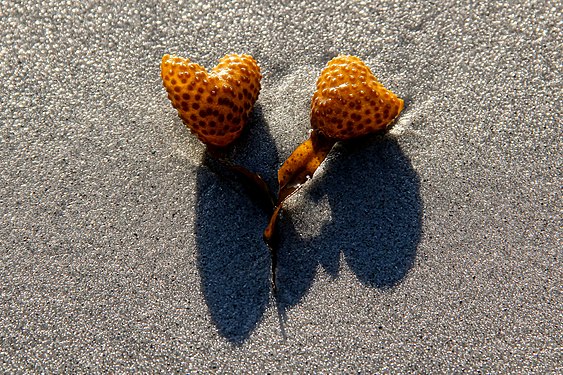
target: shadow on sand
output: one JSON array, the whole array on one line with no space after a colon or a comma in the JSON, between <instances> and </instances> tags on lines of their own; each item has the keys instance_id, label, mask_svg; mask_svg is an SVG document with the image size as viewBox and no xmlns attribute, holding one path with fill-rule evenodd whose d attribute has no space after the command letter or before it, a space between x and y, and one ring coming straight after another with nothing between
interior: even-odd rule
<instances>
[{"instance_id":1,"label":"shadow on sand","mask_svg":"<svg viewBox=\"0 0 563 375\"><path fill-rule=\"evenodd\" d=\"M388 136L376 136L368 139L337 144L325 162L325 173L311 180L312 186L307 193L314 203L327 198L331 212L331 220L322 226L319 235L305 241L296 231L289 216L282 221L278 276L279 293L278 304L284 310L298 303L310 287L319 264L333 277L337 277L342 253L347 264L363 284L378 288L390 288L399 283L413 265L421 233L422 205L419 192L419 179L410 162L403 153L396 140Z\"/></svg>"},{"instance_id":2,"label":"shadow on sand","mask_svg":"<svg viewBox=\"0 0 563 375\"><path fill-rule=\"evenodd\" d=\"M270 253L262 238L262 232L269 215L255 201L255 197L244 189L244 184L205 153L197 174L197 202L195 224L199 268L204 296L209 309L210 315L220 334L230 342L237 345L247 339L262 317L270 299ZM237 142L237 147L234 151L232 157L236 162L244 166L261 164L262 168L274 170L278 164L276 148L264 122L261 108L258 104L253 111L248 129ZM260 160L251 160L259 154Z\"/></svg>"},{"instance_id":3,"label":"shadow on sand","mask_svg":"<svg viewBox=\"0 0 563 375\"><path fill-rule=\"evenodd\" d=\"M304 193L313 202L327 198L331 211L331 221L323 225L318 236L304 240L296 230L289 214L282 218L280 232L277 306L281 314L299 302L311 286L318 265L322 266L330 275L337 276L342 252L349 267L365 285L378 288L389 288L399 283L413 265L421 232L422 205L419 192L419 179L410 162L402 152L396 140L388 136L375 136L362 140L337 144L326 161L325 172L311 181L312 186ZM268 220L268 216L243 189L241 184L214 173L213 162L206 156L197 173L197 199L196 228L198 260L203 292L213 321L221 335L235 345L242 344L250 335L262 317L270 301L270 254L262 239L262 232ZM251 130L240 140L246 153L257 152L260 159L242 165L262 165L267 172L266 179L272 186L279 163L274 144L258 106L253 113Z\"/></svg>"}]
</instances>

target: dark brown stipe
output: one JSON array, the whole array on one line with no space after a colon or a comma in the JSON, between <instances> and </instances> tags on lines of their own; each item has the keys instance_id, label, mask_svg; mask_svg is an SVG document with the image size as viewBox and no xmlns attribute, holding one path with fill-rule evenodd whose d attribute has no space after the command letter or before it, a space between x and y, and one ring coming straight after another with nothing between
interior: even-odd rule
<instances>
[{"instance_id":1,"label":"dark brown stipe","mask_svg":"<svg viewBox=\"0 0 563 375\"><path fill-rule=\"evenodd\" d=\"M309 139L301 144L297 148L284 163L278 172L279 191L275 209L263 234L264 241L270 249L272 262L272 282L275 293L277 290L276 284L277 266L277 230L279 216L285 200L299 189L311 178L318 167L324 160L336 142L336 140L325 136L318 130L313 130L310 135Z\"/></svg>"}]
</instances>

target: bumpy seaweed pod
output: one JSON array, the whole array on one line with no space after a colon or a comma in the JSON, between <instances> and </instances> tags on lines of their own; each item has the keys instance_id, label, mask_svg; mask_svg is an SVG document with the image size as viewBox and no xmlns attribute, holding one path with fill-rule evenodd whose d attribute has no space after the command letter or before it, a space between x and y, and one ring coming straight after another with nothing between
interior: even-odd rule
<instances>
[{"instance_id":1,"label":"bumpy seaweed pod","mask_svg":"<svg viewBox=\"0 0 563 375\"><path fill-rule=\"evenodd\" d=\"M200 65L192 62L188 59L169 55L163 55L161 66L161 75L163 82L173 106L177 109L179 116L190 130L205 144L218 147L223 147L228 145L238 138L247 122L250 113L259 95L261 75L257 62L249 55L228 54L219 61L218 65L208 73L206 69Z\"/></svg>"},{"instance_id":2,"label":"bumpy seaweed pod","mask_svg":"<svg viewBox=\"0 0 563 375\"><path fill-rule=\"evenodd\" d=\"M317 81L317 89L313 96L311 107L311 125L328 137L340 140L345 140L362 136L383 130L399 115L404 106L404 101L381 85L368 67L358 58L354 56L338 56L330 61L321 73Z\"/></svg>"}]
</instances>

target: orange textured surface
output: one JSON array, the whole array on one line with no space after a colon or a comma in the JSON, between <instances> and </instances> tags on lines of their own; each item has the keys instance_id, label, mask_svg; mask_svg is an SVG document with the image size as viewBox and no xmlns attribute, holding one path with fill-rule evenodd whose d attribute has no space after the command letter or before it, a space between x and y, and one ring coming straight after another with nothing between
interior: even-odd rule
<instances>
[{"instance_id":1,"label":"orange textured surface","mask_svg":"<svg viewBox=\"0 0 563 375\"><path fill-rule=\"evenodd\" d=\"M382 86L366 65L359 58L352 56L339 56L328 62L317 81L317 89L313 97L311 107L311 123L313 128L322 131L326 136L337 139L342 140L358 137L385 129L399 114L403 110L404 102L393 93Z\"/></svg>"},{"instance_id":2,"label":"orange textured surface","mask_svg":"<svg viewBox=\"0 0 563 375\"><path fill-rule=\"evenodd\" d=\"M161 65L161 75L163 82L173 106L178 110L179 116L188 127L202 142L220 147L226 146L239 137L246 123L253 106L259 95L261 75L257 62L249 55L228 54L220 60L217 66L209 73L200 65L192 62L188 59L164 54Z\"/></svg>"}]
</instances>

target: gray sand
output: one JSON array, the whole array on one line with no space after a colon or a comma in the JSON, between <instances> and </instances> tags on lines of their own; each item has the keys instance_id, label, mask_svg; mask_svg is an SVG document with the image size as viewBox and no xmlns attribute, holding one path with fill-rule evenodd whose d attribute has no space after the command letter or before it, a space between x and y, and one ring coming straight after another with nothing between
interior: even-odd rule
<instances>
[{"instance_id":1,"label":"gray sand","mask_svg":"<svg viewBox=\"0 0 563 375\"><path fill-rule=\"evenodd\" d=\"M318 4L214 0L169 2L145 1L129 4L48 1L0 1L0 372L157 372L352 373L441 373L464 372L503 373L563 373L562 224L562 3L523 1L497 4L451 1L425 4L412 0L388 2L325 1ZM275 185L276 169L308 134L310 101L317 77L328 60L340 53L357 55L367 63L381 82L407 101L407 107L389 135L337 146L311 182L289 201L281 225L279 296L276 304L270 295L268 250L260 238L266 217L236 185L217 177L204 162L204 147L184 126L167 99L160 80L159 63L163 53L176 53L210 68L227 52L250 53L259 61L263 73L262 88L249 129L237 145L234 158Z\"/></svg>"}]
</instances>

